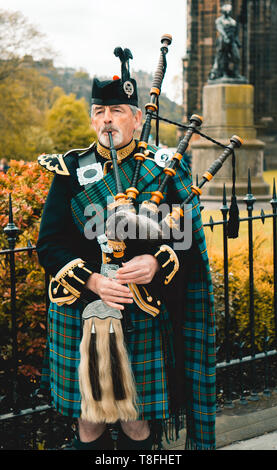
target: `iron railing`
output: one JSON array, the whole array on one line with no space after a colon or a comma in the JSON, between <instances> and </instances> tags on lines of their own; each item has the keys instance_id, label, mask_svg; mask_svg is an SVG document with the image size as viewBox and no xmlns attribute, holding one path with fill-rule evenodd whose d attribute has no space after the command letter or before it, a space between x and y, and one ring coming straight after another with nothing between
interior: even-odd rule
<instances>
[{"instance_id":1,"label":"iron railing","mask_svg":"<svg viewBox=\"0 0 277 470\"><path fill-rule=\"evenodd\" d=\"M27 255L31 257L36 248L28 240L27 247L15 248L17 238L19 231L13 220L12 200L10 193L9 198L9 222L3 229L7 239L9 248L0 251L0 255L6 257L7 275L10 279L10 317L11 329L10 331L12 347L11 358L9 364L12 377L10 389L8 391L8 397L3 396L2 398L7 398L8 409L0 414L0 421L23 415L46 410L52 407L50 404L39 405L35 405L30 408L22 408L18 405L20 401L19 399L20 395L18 384L18 366L19 362L18 345L17 309L16 274L16 262L15 258L17 253L27 253ZM45 274L45 323L47 323L47 312L49 303L48 294L49 277Z\"/></svg>"},{"instance_id":2,"label":"iron railing","mask_svg":"<svg viewBox=\"0 0 277 470\"><path fill-rule=\"evenodd\" d=\"M266 214L262 208L260 215L253 215L256 201L251 189L251 179L249 171L248 180L248 193L244 199L247 217L240 217L240 224L246 223L248 227L248 248L249 292L249 330L250 344L245 349L245 337L238 338L235 352L230 337L230 323L232 319L230 315L229 304L229 264L227 222L229 209L224 185L222 204L220 208L222 219L218 221L214 221L211 216L209 222L205 223L206 230L213 230L215 226L220 226L222 230L223 252L224 313L224 339L222 343L217 345L218 355L217 365L218 387L222 391L224 407L233 407L234 388L236 388L241 404L249 402L245 395L245 373L249 374L249 400L259 400L259 391L270 396L272 385L268 384L273 372L272 358L277 358L276 346L277 342L277 234L277 202L275 180L273 186L273 192L271 202L271 212ZM255 308L254 304L255 288L255 276L253 252L253 223L258 220L262 223L267 219L272 219L273 261L273 292L272 297L275 329L274 340L270 342L272 347L269 351L269 342L268 331L264 330L264 346L263 351L258 351L255 342ZM8 269L7 274L10 279L10 306L11 326L10 333L12 341L12 357L9 363L12 371L12 378L10 390L9 410L0 411L0 421L2 421L51 409L51 402L40 404L35 398L30 408L19 406L18 370L17 315L17 302L16 255L20 252L24 252L31 257L36 248L29 243L26 247L16 249L16 242L18 231L13 219L12 202L10 196L9 203L9 222L4 230L8 243L8 248L0 250L0 257L6 257ZM257 390L256 383L257 376L256 371L258 365L263 371L263 377L264 385L263 390ZM45 276L45 292L47 293L49 279ZM48 304L48 297L46 293L45 323ZM205 209L202 204L201 209Z\"/></svg>"},{"instance_id":3,"label":"iron railing","mask_svg":"<svg viewBox=\"0 0 277 470\"><path fill-rule=\"evenodd\" d=\"M270 364L270 358L277 358L277 242L276 235L277 223L276 219L277 213L277 201L275 179L273 179L273 193L270 202L272 212L265 214L263 207L258 215L253 215L256 199L252 193L250 169L248 171L248 192L244 199L247 216L239 218L240 224L246 223L248 230L248 244L246 248L248 252L249 300L249 325L248 330L250 338L249 344L245 345L245 337L237 335L236 344L231 344L230 331L230 323L231 319L229 305L229 260L227 226L229 209L226 198L225 184L223 188L223 198L221 208L222 220L214 221L211 216L208 223L204 223L204 227L208 227L212 230L217 225L222 226L223 250L223 272L224 294L224 339L222 343L217 345L217 350L224 354L224 360L217 359L216 367L218 389L223 383L224 407L230 408L234 406L232 397L238 397L241 404L248 404L245 395L245 376L248 372L248 399L252 401L259 400L259 395L257 391L257 384L260 392L262 379L264 383L262 392L266 397L271 395L269 384L271 378L271 388L276 388L277 383L276 364ZM269 337L266 325L263 331L263 352L257 351L255 336L255 309L254 305L255 295L255 269L253 251L253 225L254 221L260 221L263 225L266 219L272 219L272 262L273 268L272 291L272 301L274 321L274 337ZM259 363L259 375L257 375L257 367ZM272 348L268 350L269 342ZM236 368L236 374L231 372ZM235 376L236 386L234 388L234 380ZM233 393L235 388L237 392Z\"/></svg>"}]
</instances>

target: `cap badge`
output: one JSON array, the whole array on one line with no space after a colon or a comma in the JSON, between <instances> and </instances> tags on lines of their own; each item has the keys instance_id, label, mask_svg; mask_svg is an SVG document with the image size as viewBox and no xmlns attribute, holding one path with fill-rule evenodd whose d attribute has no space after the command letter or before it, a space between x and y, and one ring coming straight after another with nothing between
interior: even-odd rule
<instances>
[{"instance_id":1,"label":"cap badge","mask_svg":"<svg viewBox=\"0 0 277 470\"><path fill-rule=\"evenodd\" d=\"M131 81L125 81L123 85L123 89L125 93L125 95L126 93L129 99L133 94L134 92L134 87Z\"/></svg>"}]
</instances>

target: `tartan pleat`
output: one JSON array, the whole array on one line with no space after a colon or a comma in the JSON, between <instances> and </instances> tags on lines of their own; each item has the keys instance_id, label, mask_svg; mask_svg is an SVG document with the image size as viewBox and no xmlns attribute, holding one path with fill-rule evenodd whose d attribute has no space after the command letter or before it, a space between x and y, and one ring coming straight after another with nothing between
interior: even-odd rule
<instances>
[{"instance_id":1,"label":"tartan pleat","mask_svg":"<svg viewBox=\"0 0 277 470\"><path fill-rule=\"evenodd\" d=\"M65 305L61 307L51 302L49 307L48 324L49 350L49 367L50 385L51 393L56 409L62 414L75 417L76 409L80 409L80 398L78 372L78 368L80 360L80 354L79 349L81 337L81 317L80 308L74 309L69 306Z\"/></svg>"},{"instance_id":2,"label":"tartan pleat","mask_svg":"<svg viewBox=\"0 0 277 470\"><path fill-rule=\"evenodd\" d=\"M188 448L203 449L215 448L216 389L216 367L215 344L215 322L213 288L206 243L199 204L195 196L191 202L193 236L197 243L202 262L190 268L190 274L186 292L184 324L185 369L186 389L187 393L186 400L186 411ZM181 201L189 194L191 181L183 177L181 172L177 172L174 181L175 188Z\"/></svg>"},{"instance_id":3,"label":"tartan pleat","mask_svg":"<svg viewBox=\"0 0 277 470\"><path fill-rule=\"evenodd\" d=\"M171 366L174 360L172 346L171 342L167 344L167 337L172 339L171 330L171 326L166 308L162 308L160 315L154 318L136 309L130 312L131 319L134 326L135 330L128 338L128 348L132 369L135 377L138 394L140 402L139 409L141 419L147 420L156 419L164 419L170 417L168 388L167 381L167 368Z\"/></svg>"},{"instance_id":4,"label":"tartan pleat","mask_svg":"<svg viewBox=\"0 0 277 470\"><path fill-rule=\"evenodd\" d=\"M187 288L186 301L186 315L184 325L185 365L185 376L187 393L186 402L187 434L190 441L195 443L195 448L203 449L215 447L215 425L216 403L215 398L216 394L215 385L216 378L215 367L215 330L213 308L213 300L209 291L206 285L206 273L203 265L192 267Z\"/></svg>"}]
</instances>

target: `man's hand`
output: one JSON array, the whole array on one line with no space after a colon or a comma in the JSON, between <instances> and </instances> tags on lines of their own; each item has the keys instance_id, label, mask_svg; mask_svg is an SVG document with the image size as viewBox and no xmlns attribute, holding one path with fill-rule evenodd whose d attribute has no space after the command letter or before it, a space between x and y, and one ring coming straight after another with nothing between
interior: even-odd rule
<instances>
[{"instance_id":1,"label":"man's hand","mask_svg":"<svg viewBox=\"0 0 277 470\"><path fill-rule=\"evenodd\" d=\"M154 256L146 254L142 255L136 256L126 263L122 263L122 267L117 270L115 279L119 282L123 284L124 283L147 284L151 282L154 276L158 270L159 266L158 262Z\"/></svg>"},{"instance_id":2,"label":"man's hand","mask_svg":"<svg viewBox=\"0 0 277 470\"><path fill-rule=\"evenodd\" d=\"M110 279L98 273L94 273L87 279L86 287L98 295L108 306L122 310L124 307L123 303L133 303L133 297L129 287L123 285L128 283L143 284L147 284L151 282L155 274L159 268L158 262L154 256L146 254L142 255L136 256L129 261L123 264L123 266L117 270L115 279Z\"/></svg>"},{"instance_id":3,"label":"man's hand","mask_svg":"<svg viewBox=\"0 0 277 470\"><path fill-rule=\"evenodd\" d=\"M116 280L107 278L107 277L97 273L93 273L87 280L86 287L91 290L99 296L103 302L104 302L109 306L120 310L124 309L124 303L132 303L133 301L132 294L129 288Z\"/></svg>"}]
</instances>

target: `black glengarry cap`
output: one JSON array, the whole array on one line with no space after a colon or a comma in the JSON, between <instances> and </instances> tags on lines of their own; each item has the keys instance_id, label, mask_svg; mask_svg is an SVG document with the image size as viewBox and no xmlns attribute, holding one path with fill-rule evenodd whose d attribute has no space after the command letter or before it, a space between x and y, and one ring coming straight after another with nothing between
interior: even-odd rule
<instances>
[{"instance_id":1,"label":"black glengarry cap","mask_svg":"<svg viewBox=\"0 0 277 470\"><path fill-rule=\"evenodd\" d=\"M115 55L120 58L121 64L121 78L114 76L112 80L107 80L101 81L96 78L93 80L92 89L92 104L102 105L104 106L120 104L126 104L138 106L137 84L135 80L130 77L129 64L129 59L133 58L131 51L128 49L124 49L117 47L114 51Z\"/></svg>"}]
</instances>

